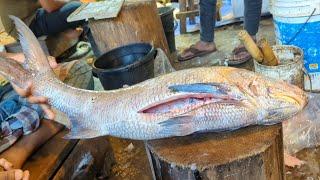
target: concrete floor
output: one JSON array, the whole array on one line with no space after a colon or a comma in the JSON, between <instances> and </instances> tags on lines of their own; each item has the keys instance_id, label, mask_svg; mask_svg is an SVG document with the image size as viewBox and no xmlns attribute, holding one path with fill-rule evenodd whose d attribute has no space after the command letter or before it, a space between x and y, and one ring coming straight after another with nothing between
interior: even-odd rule
<instances>
[{"instance_id":1,"label":"concrete floor","mask_svg":"<svg viewBox=\"0 0 320 180\"><path fill-rule=\"evenodd\" d=\"M143 142L141 141L137 141L127 140L109 137L111 143L114 150L116 162L112 170L113 176L109 179L120 180L136 180L147 180L152 179L152 176ZM216 30L215 40L218 50L219 51L204 57L198 58L182 63L174 63L173 66L177 69L182 69L203 66L207 66L222 65L225 59L230 53L235 46L239 44L237 37L237 33L243 28L243 24L239 23L222 27ZM296 156L308 163L299 168L286 168L286 175L287 179L319 179L320 175L320 154L318 149L309 149L301 151ZM275 37L272 19L270 18L265 18L261 21L260 30L258 34L258 39L261 37L267 38L270 44L275 44ZM195 33L182 35L176 37L176 46L179 53L184 49L188 47L199 39L199 32ZM239 67L250 69L252 68L252 62L247 62ZM101 84L96 79L96 89L102 90Z\"/></svg>"}]
</instances>

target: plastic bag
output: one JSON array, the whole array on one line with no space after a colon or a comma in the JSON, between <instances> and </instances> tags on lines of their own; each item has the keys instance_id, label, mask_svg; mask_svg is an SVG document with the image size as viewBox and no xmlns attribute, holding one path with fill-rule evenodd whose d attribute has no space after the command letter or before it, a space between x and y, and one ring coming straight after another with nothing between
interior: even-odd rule
<instances>
[{"instance_id":1,"label":"plastic bag","mask_svg":"<svg viewBox=\"0 0 320 180\"><path fill-rule=\"evenodd\" d=\"M299 151L305 148L311 148L320 145L320 94L308 93L308 97L309 99L307 104L303 111L283 123L283 133L284 147L285 151L291 154L297 153Z\"/></svg>"},{"instance_id":2,"label":"plastic bag","mask_svg":"<svg viewBox=\"0 0 320 180\"><path fill-rule=\"evenodd\" d=\"M158 48L157 49L157 55L154 61L154 69L155 77L172 72L176 71L175 70L170 63L169 59L168 58L162 49Z\"/></svg>"}]
</instances>

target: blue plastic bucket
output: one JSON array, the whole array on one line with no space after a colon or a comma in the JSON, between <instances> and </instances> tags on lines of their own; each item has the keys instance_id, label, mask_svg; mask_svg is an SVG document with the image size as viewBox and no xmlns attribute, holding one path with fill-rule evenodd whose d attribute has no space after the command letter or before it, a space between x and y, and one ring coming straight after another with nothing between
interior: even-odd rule
<instances>
[{"instance_id":1,"label":"blue plastic bucket","mask_svg":"<svg viewBox=\"0 0 320 180\"><path fill-rule=\"evenodd\" d=\"M300 47L304 52L304 65L309 75L305 80L305 89L310 89L310 78L311 76L312 88L313 90L320 89L320 21L320 0L271 0L271 10L270 10L273 15L275 28L276 40L278 44L285 45L292 45Z\"/></svg>"}]
</instances>

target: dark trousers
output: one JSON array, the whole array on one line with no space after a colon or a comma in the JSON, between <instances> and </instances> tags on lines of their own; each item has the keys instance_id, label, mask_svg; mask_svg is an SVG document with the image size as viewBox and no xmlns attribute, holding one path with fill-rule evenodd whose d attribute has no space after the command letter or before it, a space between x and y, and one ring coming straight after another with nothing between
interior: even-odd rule
<instances>
[{"instance_id":1,"label":"dark trousers","mask_svg":"<svg viewBox=\"0 0 320 180\"><path fill-rule=\"evenodd\" d=\"M37 37L43 36L44 35L48 36L55 35L66 30L70 29L74 29L84 24L84 21L71 22L67 22L67 17L79 7L82 6L80 2L73 1L66 4L61 8L55 12L49 13L45 10L41 8L37 10L36 16L34 20L31 23L29 27Z\"/></svg>"},{"instance_id":2,"label":"dark trousers","mask_svg":"<svg viewBox=\"0 0 320 180\"><path fill-rule=\"evenodd\" d=\"M202 41L209 42L213 42L214 40L214 28L215 24L216 6L217 0L200 0L200 23L201 27L200 32L200 40ZM244 0L245 7L244 12L244 22L245 30L247 30L250 35L255 35L258 31L261 14L262 2L262 0Z\"/></svg>"}]
</instances>

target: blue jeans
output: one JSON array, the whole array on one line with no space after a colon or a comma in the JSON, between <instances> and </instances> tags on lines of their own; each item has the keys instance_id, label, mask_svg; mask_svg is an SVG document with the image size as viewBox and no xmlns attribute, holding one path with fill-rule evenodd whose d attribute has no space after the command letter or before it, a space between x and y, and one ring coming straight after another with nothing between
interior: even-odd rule
<instances>
[{"instance_id":1,"label":"blue jeans","mask_svg":"<svg viewBox=\"0 0 320 180\"><path fill-rule=\"evenodd\" d=\"M54 12L50 13L49 13L45 10L42 8L38 9L36 15L35 19L32 21L29 27L32 30L36 37L39 37L44 35L48 36L55 35L66 30L70 29L74 29L78 27L83 25L85 21L67 22L67 17L79 7L80 7L82 3L73 1L66 4L58 10Z\"/></svg>"},{"instance_id":2,"label":"blue jeans","mask_svg":"<svg viewBox=\"0 0 320 180\"><path fill-rule=\"evenodd\" d=\"M10 84L7 84L7 85L3 87L2 85L0 88L0 122L1 126L0 129L0 133L4 134L3 130L4 130L2 126L6 120L9 125L10 125L10 129L13 130L18 129L22 127L26 121L22 121L23 119L27 119L27 121L31 124L37 124L37 120L38 122L43 116L43 112L40 106L36 104L32 104L27 101L27 99L21 97L14 91L13 90ZM26 131L30 131L30 129L26 129Z\"/></svg>"},{"instance_id":3,"label":"blue jeans","mask_svg":"<svg viewBox=\"0 0 320 180\"><path fill-rule=\"evenodd\" d=\"M215 14L216 16L216 6L217 0L200 0L200 23L201 27L200 32L200 40L206 42L213 42L214 40ZM262 0L244 0L245 9L244 10L244 21L245 31L246 29L251 36L255 35L258 31L261 14L262 2Z\"/></svg>"}]
</instances>

